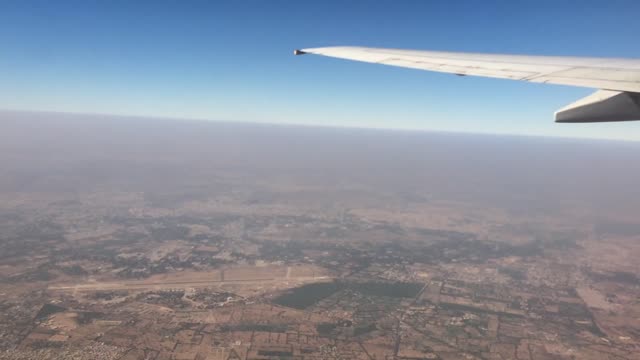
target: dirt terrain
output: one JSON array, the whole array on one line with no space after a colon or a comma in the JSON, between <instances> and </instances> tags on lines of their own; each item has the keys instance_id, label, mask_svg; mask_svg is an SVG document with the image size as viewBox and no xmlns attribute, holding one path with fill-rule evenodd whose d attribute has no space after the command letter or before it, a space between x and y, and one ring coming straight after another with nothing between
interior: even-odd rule
<instances>
[{"instance_id":1,"label":"dirt terrain","mask_svg":"<svg viewBox=\"0 0 640 360\"><path fill-rule=\"evenodd\" d=\"M640 197L628 184L638 184L640 175L626 165L640 150L625 143L573 143L567 140L491 138L445 135L276 128L160 122L154 127L137 126L132 130L122 118L88 126L72 116L53 125L37 119L46 130L32 135L32 144L14 141L28 133L17 120L12 132L0 134L0 304L0 359L377 359L520 359L640 359ZM620 177L598 175L595 168L625 175ZM120 129L117 142L106 129ZM62 131L72 141L55 142Z\"/></svg>"}]
</instances>

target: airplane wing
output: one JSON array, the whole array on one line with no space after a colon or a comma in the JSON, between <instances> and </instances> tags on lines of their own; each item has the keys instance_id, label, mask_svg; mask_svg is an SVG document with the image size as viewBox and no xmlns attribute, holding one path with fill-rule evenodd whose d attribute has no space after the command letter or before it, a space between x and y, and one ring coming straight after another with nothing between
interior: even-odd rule
<instances>
[{"instance_id":1,"label":"airplane wing","mask_svg":"<svg viewBox=\"0 0 640 360\"><path fill-rule=\"evenodd\" d=\"M295 55L314 54L338 58L424 70L456 74L462 76L479 76L544 83L586 87L600 89L594 93L555 112L555 122L598 122L640 120L640 59L563 57L511 55L425 51L359 47L324 47L298 50L293 51Z\"/></svg>"}]
</instances>

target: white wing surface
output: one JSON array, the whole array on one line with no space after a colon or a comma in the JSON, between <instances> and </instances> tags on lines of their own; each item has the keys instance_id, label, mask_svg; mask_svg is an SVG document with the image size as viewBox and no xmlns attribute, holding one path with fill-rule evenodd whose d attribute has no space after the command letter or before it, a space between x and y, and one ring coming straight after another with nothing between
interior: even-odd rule
<instances>
[{"instance_id":1,"label":"white wing surface","mask_svg":"<svg viewBox=\"0 0 640 360\"><path fill-rule=\"evenodd\" d=\"M563 57L487 54L425 51L356 47L324 47L295 50L295 55L314 54L344 59L462 75L479 76L535 82L595 88L601 90L556 112L556 122L591 122L640 120L640 59Z\"/></svg>"}]
</instances>

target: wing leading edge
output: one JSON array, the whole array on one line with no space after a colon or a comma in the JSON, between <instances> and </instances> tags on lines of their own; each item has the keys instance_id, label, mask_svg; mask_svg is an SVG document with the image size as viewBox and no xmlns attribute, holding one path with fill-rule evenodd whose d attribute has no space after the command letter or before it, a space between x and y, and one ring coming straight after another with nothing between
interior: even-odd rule
<instances>
[{"instance_id":1,"label":"wing leading edge","mask_svg":"<svg viewBox=\"0 0 640 360\"><path fill-rule=\"evenodd\" d=\"M344 59L461 75L480 76L534 82L586 87L601 89L595 93L556 112L556 122L596 122L640 120L640 59L564 57L509 55L423 51L357 47L324 47L295 50L294 55L314 54Z\"/></svg>"}]
</instances>

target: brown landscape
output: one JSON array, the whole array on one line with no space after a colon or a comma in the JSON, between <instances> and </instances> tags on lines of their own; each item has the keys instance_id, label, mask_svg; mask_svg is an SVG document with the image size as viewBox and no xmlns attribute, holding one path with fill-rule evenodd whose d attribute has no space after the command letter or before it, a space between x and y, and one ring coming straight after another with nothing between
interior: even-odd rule
<instances>
[{"instance_id":1,"label":"brown landscape","mask_svg":"<svg viewBox=\"0 0 640 360\"><path fill-rule=\"evenodd\" d=\"M515 137L232 124L58 114L1 112L0 158L0 359L264 359L443 359L640 359L640 169L637 165L640 145L634 143Z\"/></svg>"}]
</instances>

